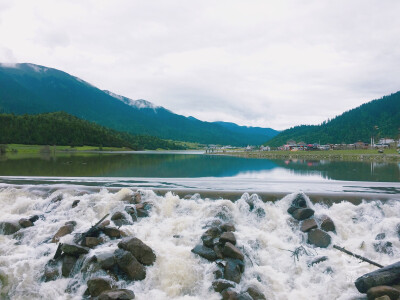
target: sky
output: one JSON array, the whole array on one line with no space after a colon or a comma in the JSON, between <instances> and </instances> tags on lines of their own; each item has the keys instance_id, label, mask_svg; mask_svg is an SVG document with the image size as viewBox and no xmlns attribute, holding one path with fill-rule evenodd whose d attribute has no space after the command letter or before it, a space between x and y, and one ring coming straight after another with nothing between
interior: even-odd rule
<instances>
[{"instance_id":1,"label":"sky","mask_svg":"<svg viewBox=\"0 0 400 300\"><path fill-rule=\"evenodd\" d=\"M242 125L268 127L281 130L300 124L317 124L369 101L400 90L400 1L396 0L292 0L237 1L233 0L203 1L181 0L108 0L48 0L0 0L0 63L32 63L63 70L96 86L133 99L145 99L177 113L207 121L228 121Z\"/></svg>"}]
</instances>

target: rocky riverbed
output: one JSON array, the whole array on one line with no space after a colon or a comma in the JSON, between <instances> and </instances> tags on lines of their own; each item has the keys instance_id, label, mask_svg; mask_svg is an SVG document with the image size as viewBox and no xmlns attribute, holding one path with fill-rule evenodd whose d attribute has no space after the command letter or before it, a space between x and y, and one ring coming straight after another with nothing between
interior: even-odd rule
<instances>
[{"instance_id":1,"label":"rocky riverbed","mask_svg":"<svg viewBox=\"0 0 400 300\"><path fill-rule=\"evenodd\" d=\"M264 202L256 195L245 194L235 201L220 199L202 199L198 194L179 197L170 193L160 197L148 190L137 191L124 188L115 193L104 189L99 192L90 193L69 188L51 190L8 187L0 189L0 204L2 208L0 220L0 295L2 299L242 299L365 299L384 297L397 297L400 254L400 204L399 200L379 201L365 201L358 205L345 201L328 206L321 203L312 203L304 193L294 193L274 202ZM332 246L338 245L389 267L381 269L339 251Z\"/></svg>"}]
</instances>

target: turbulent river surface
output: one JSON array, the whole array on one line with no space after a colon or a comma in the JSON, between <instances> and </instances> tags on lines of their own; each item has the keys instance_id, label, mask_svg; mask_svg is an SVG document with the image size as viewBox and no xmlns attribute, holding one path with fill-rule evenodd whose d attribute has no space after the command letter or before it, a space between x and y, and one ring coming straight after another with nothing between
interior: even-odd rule
<instances>
[{"instance_id":1,"label":"turbulent river surface","mask_svg":"<svg viewBox=\"0 0 400 300\"><path fill-rule=\"evenodd\" d=\"M333 180L309 170L306 178L284 176L285 171L275 167L275 176L266 177L262 170L252 171L267 162L256 164L236 178L228 176L214 177L207 171L207 166L202 166L205 176L193 177L144 176L142 170L139 177L113 176L99 172L95 179L92 175L76 177L46 172L33 175L12 173L12 168L0 170L0 221L15 221L35 215L41 216L32 227L23 228L13 235L0 235L0 299L82 299L89 278L97 276L110 276L103 270L91 267L90 261L93 256L114 251L119 241L104 236L104 242L79 259L69 278L60 276L53 281L44 282L43 277L45 266L57 251L57 244L50 241L59 228L69 221L77 222L73 233L60 238L61 243L73 242L74 235L85 232L105 215L125 210L127 204L124 199L139 189L143 201L150 203L149 217L142 218L130 225L123 225L119 228L125 235L137 237L153 249L157 259L153 265L146 267L147 277L141 281L118 280L112 283L117 287L133 290L137 299L221 299L221 295L213 290L211 285L217 268L216 264L190 252L200 242L202 234L216 220L233 223L236 228L237 247L244 253L245 268L241 281L235 288L239 293L251 285L257 286L267 299L364 299L354 286L354 279L377 268L334 249L331 245L337 245L384 265L400 261L400 185L396 178L391 182L353 181L349 179ZM335 223L336 231L329 233L333 242L326 248L314 248L307 244L307 235L299 230L300 224L294 222L287 210L298 192L336 195L336 201L328 202L312 201L306 196L309 205L315 212L316 219L327 214ZM203 194L199 190L208 191L228 190L236 192L230 199ZM376 235L385 233L384 243L391 243L389 251L376 251ZM263 201L259 195L252 191L285 193L273 201ZM328 256L327 260L311 266L310 261L321 256ZM301 246L306 250L294 256L294 251ZM178 196L174 189L187 191ZM79 200L79 205L72 207L74 200ZM358 201L349 201L355 194ZM157 193L156 189L163 189L164 193ZM250 209L250 203L258 209ZM63 200L54 201L58 197Z\"/></svg>"}]
</instances>

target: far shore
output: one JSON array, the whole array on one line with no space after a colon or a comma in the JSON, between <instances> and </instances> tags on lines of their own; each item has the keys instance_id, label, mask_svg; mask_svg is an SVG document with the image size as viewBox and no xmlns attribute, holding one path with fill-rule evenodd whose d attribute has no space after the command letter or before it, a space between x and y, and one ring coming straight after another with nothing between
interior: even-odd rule
<instances>
[{"instance_id":1,"label":"far shore","mask_svg":"<svg viewBox=\"0 0 400 300\"><path fill-rule=\"evenodd\" d=\"M357 161L366 161L389 162L396 162L400 161L400 156L396 149L385 149L383 153L378 153L378 150L371 150L338 150L316 151L237 151L215 152L214 155L225 155L241 157L254 158L284 159L296 159L321 160L325 159L330 160Z\"/></svg>"}]
</instances>

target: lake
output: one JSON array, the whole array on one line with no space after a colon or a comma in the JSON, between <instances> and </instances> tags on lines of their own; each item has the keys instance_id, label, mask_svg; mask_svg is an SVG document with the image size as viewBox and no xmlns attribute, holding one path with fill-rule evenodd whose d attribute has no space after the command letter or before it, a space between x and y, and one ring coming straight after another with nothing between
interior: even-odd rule
<instances>
[{"instance_id":1,"label":"lake","mask_svg":"<svg viewBox=\"0 0 400 300\"><path fill-rule=\"evenodd\" d=\"M71 184L95 186L120 187L132 187L162 189L220 190L239 191L278 192L290 192L300 190L310 192L345 192L400 193L400 165L395 163L360 162L319 160L306 160L298 159L288 160L247 158L217 155L206 155L199 151L171 151L167 152L145 151L143 152L115 152L77 153L61 152L54 155L32 154L10 154L0 157L0 183L29 184Z\"/></svg>"}]
</instances>

